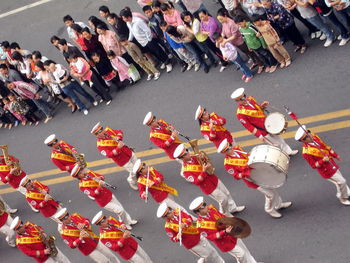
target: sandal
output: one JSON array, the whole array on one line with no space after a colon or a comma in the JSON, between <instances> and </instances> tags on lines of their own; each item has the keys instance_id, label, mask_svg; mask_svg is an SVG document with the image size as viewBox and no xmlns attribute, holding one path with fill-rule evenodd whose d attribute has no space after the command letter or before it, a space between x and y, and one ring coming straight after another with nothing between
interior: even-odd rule
<instances>
[{"instance_id":1,"label":"sandal","mask_svg":"<svg viewBox=\"0 0 350 263\"><path fill-rule=\"evenodd\" d=\"M261 74L264 68L264 66L259 66L257 73L257 74Z\"/></svg>"},{"instance_id":2,"label":"sandal","mask_svg":"<svg viewBox=\"0 0 350 263\"><path fill-rule=\"evenodd\" d=\"M301 46L297 46L294 50L294 52L295 52L299 51L302 47Z\"/></svg>"},{"instance_id":3,"label":"sandal","mask_svg":"<svg viewBox=\"0 0 350 263\"><path fill-rule=\"evenodd\" d=\"M285 68L286 66L287 65L283 62L281 63L280 64L280 68Z\"/></svg>"}]
</instances>

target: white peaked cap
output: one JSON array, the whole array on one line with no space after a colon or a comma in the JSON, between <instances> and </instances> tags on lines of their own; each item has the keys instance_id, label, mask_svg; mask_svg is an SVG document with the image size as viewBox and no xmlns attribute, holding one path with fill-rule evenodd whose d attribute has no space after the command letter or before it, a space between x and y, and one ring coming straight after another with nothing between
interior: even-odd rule
<instances>
[{"instance_id":1,"label":"white peaked cap","mask_svg":"<svg viewBox=\"0 0 350 263\"><path fill-rule=\"evenodd\" d=\"M190 203L189 208L191 210L195 210L202 206L202 205L204 202L204 197L202 196L200 196L196 198Z\"/></svg>"},{"instance_id":2,"label":"white peaked cap","mask_svg":"<svg viewBox=\"0 0 350 263\"><path fill-rule=\"evenodd\" d=\"M10 226L10 229L13 230L17 229L19 225L21 222L20 218L17 216L12 222Z\"/></svg>"},{"instance_id":3,"label":"white peaked cap","mask_svg":"<svg viewBox=\"0 0 350 263\"><path fill-rule=\"evenodd\" d=\"M93 223L91 224L96 224L96 222L100 221L104 216L102 211L99 211L93 218L91 222Z\"/></svg>"},{"instance_id":4,"label":"white peaked cap","mask_svg":"<svg viewBox=\"0 0 350 263\"><path fill-rule=\"evenodd\" d=\"M204 108L200 105L199 105L196 111L195 116L195 120L196 120L200 119L203 114L204 110Z\"/></svg>"},{"instance_id":5,"label":"white peaked cap","mask_svg":"<svg viewBox=\"0 0 350 263\"><path fill-rule=\"evenodd\" d=\"M221 153L229 147L230 145L227 139L225 138L220 144L217 150L218 153Z\"/></svg>"},{"instance_id":6,"label":"white peaked cap","mask_svg":"<svg viewBox=\"0 0 350 263\"><path fill-rule=\"evenodd\" d=\"M152 112L148 112L145 117L143 121L143 125L149 125L149 122L152 120L153 116Z\"/></svg>"},{"instance_id":7,"label":"white peaked cap","mask_svg":"<svg viewBox=\"0 0 350 263\"><path fill-rule=\"evenodd\" d=\"M183 144L179 144L175 150L173 156L174 158L178 158L182 156L186 150L185 145Z\"/></svg>"},{"instance_id":8,"label":"white peaked cap","mask_svg":"<svg viewBox=\"0 0 350 263\"><path fill-rule=\"evenodd\" d=\"M303 124L302 127L299 127L295 134L295 140L299 141L305 134L306 128L305 124L304 126Z\"/></svg>"},{"instance_id":9,"label":"white peaked cap","mask_svg":"<svg viewBox=\"0 0 350 263\"><path fill-rule=\"evenodd\" d=\"M52 134L46 138L44 142L44 144L47 144L45 145L49 144L56 139L56 135L54 134Z\"/></svg>"},{"instance_id":10,"label":"white peaked cap","mask_svg":"<svg viewBox=\"0 0 350 263\"><path fill-rule=\"evenodd\" d=\"M236 89L231 95L231 99L235 99L243 95L245 90L245 89L241 87L241 88Z\"/></svg>"},{"instance_id":11,"label":"white peaked cap","mask_svg":"<svg viewBox=\"0 0 350 263\"><path fill-rule=\"evenodd\" d=\"M133 168L133 174L136 174L139 170L142 164L142 163L141 159L137 159L137 160L134 165Z\"/></svg>"},{"instance_id":12,"label":"white peaked cap","mask_svg":"<svg viewBox=\"0 0 350 263\"><path fill-rule=\"evenodd\" d=\"M158 208L157 211L157 217L160 218L164 216L168 209L168 204L167 206L166 202L162 202Z\"/></svg>"}]
</instances>

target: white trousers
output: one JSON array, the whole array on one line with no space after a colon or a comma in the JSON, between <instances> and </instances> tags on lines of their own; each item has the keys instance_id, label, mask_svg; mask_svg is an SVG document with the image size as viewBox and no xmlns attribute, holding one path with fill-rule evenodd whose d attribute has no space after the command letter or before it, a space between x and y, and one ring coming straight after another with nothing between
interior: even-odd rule
<instances>
[{"instance_id":1,"label":"white trousers","mask_svg":"<svg viewBox=\"0 0 350 263\"><path fill-rule=\"evenodd\" d=\"M205 263L225 263L225 262L215 249L208 241L207 239L202 236L201 237L200 241L197 245L190 249L189 250L194 254L200 258L203 259Z\"/></svg>"},{"instance_id":2,"label":"white trousers","mask_svg":"<svg viewBox=\"0 0 350 263\"><path fill-rule=\"evenodd\" d=\"M231 213L229 212L234 212L237 206L231 195L229 191L219 178L218 180L218 184L216 188L209 196L219 203L219 211L227 216L232 217Z\"/></svg>"},{"instance_id":3,"label":"white trousers","mask_svg":"<svg viewBox=\"0 0 350 263\"><path fill-rule=\"evenodd\" d=\"M9 215L5 224L0 228L0 232L6 235L6 240L9 245L12 246L16 244L16 233L15 231L10 229L10 226L13 220L11 216Z\"/></svg>"},{"instance_id":4,"label":"white trousers","mask_svg":"<svg viewBox=\"0 0 350 263\"><path fill-rule=\"evenodd\" d=\"M140 245L138 245L138 247L135 253L128 261L132 263L153 263L153 262L146 252L144 251Z\"/></svg>"},{"instance_id":5,"label":"white trousers","mask_svg":"<svg viewBox=\"0 0 350 263\"><path fill-rule=\"evenodd\" d=\"M4 204L6 212L10 212L8 211L12 209L2 197L0 194L0 202L1 200Z\"/></svg>"},{"instance_id":6,"label":"white trousers","mask_svg":"<svg viewBox=\"0 0 350 263\"><path fill-rule=\"evenodd\" d=\"M57 247L58 253L56 256L57 257L50 257L44 262L47 263L71 263L71 262Z\"/></svg>"},{"instance_id":7,"label":"white trousers","mask_svg":"<svg viewBox=\"0 0 350 263\"><path fill-rule=\"evenodd\" d=\"M346 180L342 175L339 169L338 169L334 175L328 179L326 179L334 184L335 184L337 191L337 195L336 193L337 198L342 199L348 199L350 194L350 190L348 185L347 184Z\"/></svg>"},{"instance_id":8,"label":"white trousers","mask_svg":"<svg viewBox=\"0 0 350 263\"><path fill-rule=\"evenodd\" d=\"M263 194L264 194L265 198L265 211L268 213L277 210L281 207L282 200L278 192L274 189L270 189L264 188L260 186L256 189Z\"/></svg>"},{"instance_id":9,"label":"white trousers","mask_svg":"<svg viewBox=\"0 0 350 263\"><path fill-rule=\"evenodd\" d=\"M89 254L89 257L93 260L98 263L120 263L120 262L116 255L109 249L100 242L99 242L97 246L94 251Z\"/></svg>"},{"instance_id":10,"label":"white trousers","mask_svg":"<svg viewBox=\"0 0 350 263\"><path fill-rule=\"evenodd\" d=\"M240 263L257 263L256 261L250 253L248 249L245 245L241 239L237 239L237 243L235 247L230 251L226 252L236 258L237 262Z\"/></svg>"},{"instance_id":11,"label":"white trousers","mask_svg":"<svg viewBox=\"0 0 350 263\"><path fill-rule=\"evenodd\" d=\"M132 220L130 215L127 213L122 205L113 194L112 196L112 200L104 207L105 209L118 215L120 221L124 222L126 225L130 225Z\"/></svg>"},{"instance_id":12,"label":"white trousers","mask_svg":"<svg viewBox=\"0 0 350 263\"><path fill-rule=\"evenodd\" d=\"M281 135L274 135L268 134L266 137L267 140L271 142L275 146L279 148L287 154L290 155L292 153L292 149L291 148L285 141Z\"/></svg>"},{"instance_id":13,"label":"white trousers","mask_svg":"<svg viewBox=\"0 0 350 263\"><path fill-rule=\"evenodd\" d=\"M138 158L134 152L132 152L132 155L130 159L123 167L124 168L129 172L129 176L128 176L127 180L129 184L132 188L137 188L137 181L136 174L133 173L133 167Z\"/></svg>"}]
</instances>

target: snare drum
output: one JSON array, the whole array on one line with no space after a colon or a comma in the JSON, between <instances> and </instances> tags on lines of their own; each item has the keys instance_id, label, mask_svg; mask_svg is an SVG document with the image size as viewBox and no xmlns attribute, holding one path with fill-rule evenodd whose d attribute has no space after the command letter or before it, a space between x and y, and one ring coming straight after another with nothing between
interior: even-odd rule
<instances>
[{"instance_id":1,"label":"snare drum","mask_svg":"<svg viewBox=\"0 0 350 263\"><path fill-rule=\"evenodd\" d=\"M266 117L264 124L265 128L269 134L276 135L280 134L285 132L288 126L288 123L284 115L278 112L273 112Z\"/></svg>"},{"instance_id":2,"label":"snare drum","mask_svg":"<svg viewBox=\"0 0 350 263\"><path fill-rule=\"evenodd\" d=\"M285 182L287 178L287 174L289 165L289 161L290 157L285 153L278 148L274 146L268 145L260 145L253 148L250 153L249 158L248 165L251 169L250 175L250 179L255 183L260 186L273 189L281 187Z\"/></svg>"}]
</instances>

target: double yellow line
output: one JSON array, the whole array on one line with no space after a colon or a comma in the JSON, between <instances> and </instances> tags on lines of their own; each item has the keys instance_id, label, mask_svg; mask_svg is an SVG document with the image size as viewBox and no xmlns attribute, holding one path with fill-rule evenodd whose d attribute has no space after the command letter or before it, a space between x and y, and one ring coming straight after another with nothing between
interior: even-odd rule
<instances>
[{"instance_id":1,"label":"double yellow line","mask_svg":"<svg viewBox=\"0 0 350 263\"><path fill-rule=\"evenodd\" d=\"M307 124L325 121L350 116L350 108L342 110L308 117L300 119L300 123ZM57 169L50 170L44 171L28 175L32 179L45 177L47 176L63 174L63 176L51 179L43 180L42 183L49 185L67 182L73 180L68 174ZM108 164L112 164L114 166L94 171L104 175L124 171L124 169L116 166L112 160L108 159L103 159L94 161L88 163L89 168L97 167ZM345 120L312 127L308 127L314 132L320 133L339 129L348 128L350 127L350 119ZM138 152L135 154L140 158L157 155L163 153L163 149L155 149ZM170 162L171 160L166 156L162 157L150 159L145 161L148 165L153 165ZM257 139L251 139L243 141L239 142L239 144L244 147L261 143L261 141ZM237 139L251 134L247 131L243 130L232 133L233 137ZM0 194L10 193L16 191L12 188L9 187L0 189ZM203 149L203 150L209 154L216 153L216 147L208 147ZM291 131L286 133L282 136L286 139L294 137L295 131ZM199 145L205 145L212 143L204 139L199 139ZM288 127L293 127L297 126L296 121L288 121Z\"/></svg>"}]
</instances>

